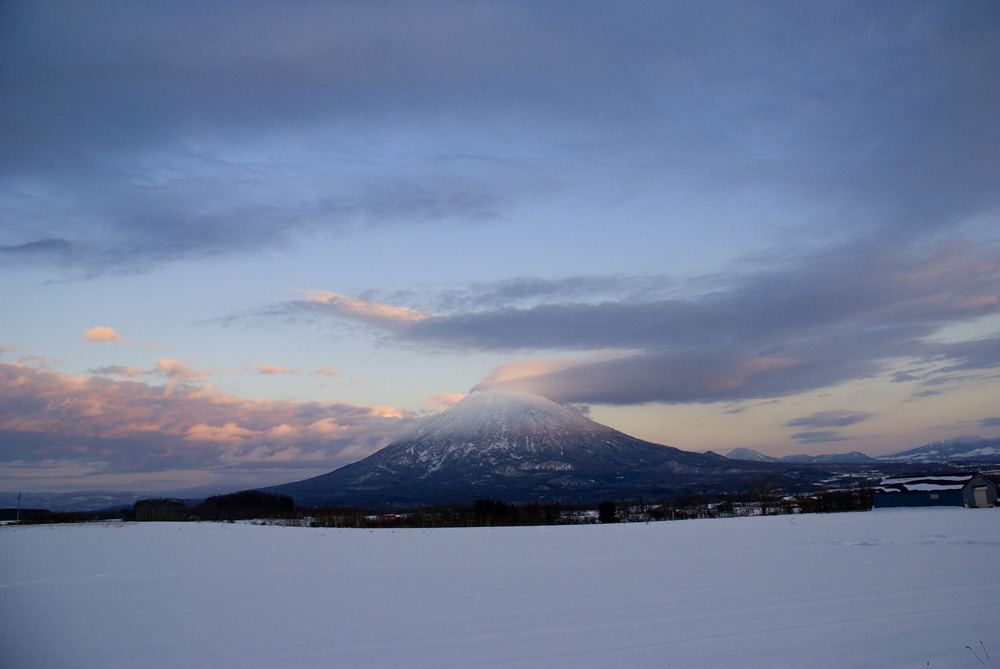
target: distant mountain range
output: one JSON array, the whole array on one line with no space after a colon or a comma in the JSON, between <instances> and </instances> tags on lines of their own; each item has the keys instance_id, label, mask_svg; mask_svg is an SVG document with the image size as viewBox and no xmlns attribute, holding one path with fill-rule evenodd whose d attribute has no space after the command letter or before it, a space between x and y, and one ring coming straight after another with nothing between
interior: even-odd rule
<instances>
[{"instance_id":1,"label":"distant mountain range","mask_svg":"<svg viewBox=\"0 0 1000 669\"><path fill-rule=\"evenodd\" d=\"M829 454L813 456L807 455L794 455L779 457L768 456L755 450L747 448L738 448L730 451L724 456L729 459L747 461L775 463L875 463L879 461L857 451L843 454Z\"/></svg>"},{"instance_id":2,"label":"distant mountain range","mask_svg":"<svg viewBox=\"0 0 1000 669\"><path fill-rule=\"evenodd\" d=\"M827 464L840 463L853 464L904 463L949 463L1000 462L1000 439L987 439L976 436L966 436L949 440L934 442L914 449L875 458L856 451L841 454L807 455L795 455L780 457L771 457L752 449L738 448L728 452L725 457L736 460L775 463L804 463Z\"/></svg>"},{"instance_id":3,"label":"distant mountain range","mask_svg":"<svg viewBox=\"0 0 1000 669\"><path fill-rule=\"evenodd\" d=\"M69 511L88 512L127 507L131 507L138 499L151 496L136 492L94 491L79 491L66 493L44 492L30 492L22 494L21 509L45 509L55 511ZM18 492L0 492L0 507L7 508L16 508L18 504Z\"/></svg>"}]
</instances>

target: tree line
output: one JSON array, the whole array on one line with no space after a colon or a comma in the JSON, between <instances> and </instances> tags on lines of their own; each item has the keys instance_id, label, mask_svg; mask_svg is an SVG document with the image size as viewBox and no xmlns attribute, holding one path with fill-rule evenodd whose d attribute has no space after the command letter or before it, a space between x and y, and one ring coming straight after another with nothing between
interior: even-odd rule
<instances>
[{"instance_id":1,"label":"tree line","mask_svg":"<svg viewBox=\"0 0 1000 669\"><path fill-rule=\"evenodd\" d=\"M184 521L191 520L234 521L239 520L293 518L295 514L294 500L289 496L255 490L245 490L237 492L213 496L207 498L199 504L191 506L180 500L157 498L138 500L130 510L123 510L123 519L143 522L148 521Z\"/></svg>"},{"instance_id":2,"label":"tree line","mask_svg":"<svg viewBox=\"0 0 1000 669\"><path fill-rule=\"evenodd\" d=\"M253 520L302 526L375 528L505 526L632 522L644 522L789 513L821 513L871 510L872 490L864 487L822 491L792 496L784 495L778 482L768 479L751 481L742 494L704 496L693 493L679 495L670 501L652 503L640 497L632 500L607 500L595 505L569 505L553 502L509 503L500 499L482 498L469 505L444 505L419 507L414 509L374 511L359 507L296 507L292 498L286 495L250 490L213 496L195 504L176 499L152 498L139 500L130 508L97 512L54 512L32 509L21 510L21 523L59 523L115 519L140 522L163 521L238 521Z\"/></svg>"}]
</instances>

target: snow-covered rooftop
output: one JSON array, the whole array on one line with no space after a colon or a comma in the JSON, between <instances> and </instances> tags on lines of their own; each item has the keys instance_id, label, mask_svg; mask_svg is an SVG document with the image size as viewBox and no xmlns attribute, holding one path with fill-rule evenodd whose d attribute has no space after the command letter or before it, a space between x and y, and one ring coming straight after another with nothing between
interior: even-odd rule
<instances>
[{"instance_id":1,"label":"snow-covered rooftop","mask_svg":"<svg viewBox=\"0 0 1000 669\"><path fill-rule=\"evenodd\" d=\"M875 489L876 492L909 492L959 490L972 478L973 474L962 474L960 475L931 475L912 477L900 477L884 478Z\"/></svg>"}]
</instances>

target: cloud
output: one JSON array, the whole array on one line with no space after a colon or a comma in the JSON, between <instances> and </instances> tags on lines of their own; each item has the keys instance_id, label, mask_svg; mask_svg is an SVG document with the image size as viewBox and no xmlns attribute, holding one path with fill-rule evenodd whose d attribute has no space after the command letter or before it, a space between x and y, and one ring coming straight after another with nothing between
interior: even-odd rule
<instances>
[{"instance_id":1,"label":"cloud","mask_svg":"<svg viewBox=\"0 0 1000 669\"><path fill-rule=\"evenodd\" d=\"M904 363L911 372L919 364L924 385L946 383L953 372L990 369L1000 366L1000 336L941 343L934 336L944 327L968 323L1000 313L1000 245L975 245L951 240L896 245L863 238L798 256L750 259L726 273L689 281L687 293L642 301L632 296L593 302L549 302L435 314L361 301L358 307L337 306L322 313L335 318L363 319L402 343L422 345L430 349L519 353L549 350L589 352L581 357L535 358L503 364L477 387L507 386L537 392L562 402L629 404L652 402L716 402L778 397L881 374L891 374L896 382L913 375L892 368ZM333 304L354 305L338 297ZM609 285L622 285L617 277Z\"/></svg>"},{"instance_id":2,"label":"cloud","mask_svg":"<svg viewBox=\"0 0 1000 669\"><path fill-rule=\"evenodd\" d=\"M433 316L414 309L353 298L323 290L307 292L308 302L299 304L331 315L389 328L403 326L426 319Z\"/></svg>"},{"instance_id":3,"label":"cloud","mask_svg":"<svg viewBox=\"0 0 1000 669\"><path fill-rule=\"evenodd\" d=\"M985 427L1000 427L1000 417L988 417L980 420L980 426Z\"/></svg>"},{"instance_id":4,"label":"cloud","mask_svg":"<svg viewBox=\"0 0 1000 669\"><path fill-rule=\"evenodd\" d=\"M464 398L464 394L443 392L428 397L423 407L424 411L430 411L439 412L450 407Z\"/></svg>"},{"instance_id":5,"label":"cloud","mask_svg":"<svg viewBox=\"0 0 1000 669\"><path fill-rule=\"evenodd\" d=\"M104 376L114 376L126 378L135 378L145 376L159 376L167 378L172 384L183 383L199 383L208 379L213 373L212 371L192 368L182 361L168 358L162 358L156 361L153 369L144 369L134 366L127 366L113 365L90 369L88 373Z\"/></svg>"},{"instance_id":6,"label":"cloud","mask_svg":"<svg viewBox=\"0 0 1000 669\"><path fill-rule=\"evenodd\" d=\"M259 435L259 432L241 427L231 421L222 426L212 426L201 423L188 427L184 434L184 439L194 441L204 441L218 443L239 443L253 436Z\"/></svg>"},{"instance_id":7,"label":"cloud","mask_svg":"<svg viewBox=\"0 0 1000 669\"><path fill-rule=\"evenodd\" d=\"M873 414L860 411L834 410L816 412L806 417L794 419L784 423L788 427L811 427L815 428L830 427L844 427L864 421L872 417Z\"/></svg>"},{"instance_id":8,"label":"cloud","mask_svg":"<svg viewBox=\"0 0 1000 669\"><path fill-rule=\"evenodd\" d=\"M812 444L825 443L849 440L854 438L841 436L839 432L835 431L809 431L807 432L802 432L791 435L791 438L795 439L802 444Z\"/></svg>"},{"instance_id":9,"label":"cloud","mask_svg":"<svg viewBox=\"0 0 1000 669\"><path fill-rule=\"evenodd\" d=\"M366 456L418 424L411 414L394 407L244 399L222 394L209 387L189 384L164 387L133 380L112 380L98 376L80 377L35 368L17 363L0 363L0 462L14 462L40 480L56 480L45 475L46 462L59 462L88 470L75 479L80 488L104 476L136 474L124 481L155 480L158 472L186 471L197 480L238 480L247 485L264 485L289 481L329 471L353 460L340 455L346 450Z\"/></svg>"},{"instance_id":10,"label":"cloud","mask_svg":"<svg viewBox=\"0 0 1000 669\"><path fill-rule=\"evenodd\" d=\"M156 360L155 367L150 373L164 376L174 383L197 383L205 380L212 375L211 371L192 368L182 361L176 359L164 358Z\"/></svg>"},{"instance_id":11,"label":"cloud","mask_svg":"<svg viewBox=\"0 0 1000 669\"><path fill-rule=\"evenodd\" d=\"M879 222L889 237L939 229L995 208L998 132L992 111L1000 105L1000 86L994 79L997 14L993 3L855 5L837 2L805 8L735 3L724 12L683 3L570 6L503 2L420 4L404 7L309 2L290 9L220 1L166 14L153 7L114 3L83 8L24 3L5 13L0 35L5 47L0 86L15 103L0 108L0 195L9 203L0 253L6 258L92 275L145 271L160 264L288 247L325 233L345 234L366 227L457 220L464 224L503 219L545 190L538 182L576 181L588 195L617 179L672 186L681 192L752 203L757 197L812 204L822 211L844 213L821 225L842 228Z\"/></svg>"},{"instance_id":12,"label":"cloud","mask_svg":"<svg viewBox=\"0 0 1000 669\"><path fill-rule=\"evenodd\" d=\"M733 355L697 356L658 352L649 352L611 360L580 364L533 377L518 378L507 384L494 384L537 393L559 402L572 403L638 404L658 401L675 403L708 402L787 394L808 385L807 379L814 374L803 362L787 358L749 357L743 360Z\"/></svg>"},{"instance_id":13,"label":"cloud","mask_svg":"<svg viewBox=\"0 0 1000 669\"><path fill-rule=\"evenodd\" d=\"M942 326L999 313L996 284L1000 276L1000 249L994 244L981 249L959 243L866 248L873 240L858 240L845 245L778 262L775 268L752 269L715 278L709 292L678 298L647 301L617 300L595 304L574 302L543 303L527 307L463 312L419 319L407 328L404 335L413 340L480 350L637 348L668 345L674 350L724 344L734 347L763 345L765 339L822 337L824 328L852 326L878 346L891 339L907 345L906 336L925 336ZM942 356L994 357L997 340L940 346Z\"/></svg>"},{"instance_id":14,"label":"cloud","mask_svg":"<svg viewBox=\"0 0 1000 669\"><path fill-rule=\"evenodd\" d=\"M504 388L542 394L558 394L554 389L540 393L539 384L545 378L573 368L602 362L618 360L636 355L637 351L602 351L595 354L580 358L532 359L506 363L493 370L489 376L474 387L472 391L496 388Z\"/></svg>"},{"instance_id":15,"label":"cloud","mask_svg":"<svg viewBox=\"0 0 1000 669\"><path fill-rule=\"evenodd\" d=\"M126 345L130 345L134 342L130 340L126 340L117 333L113 328L105 326L96 326L85 331L83 341L93 343L116 343Z\"/></svg>"},{"instance_id":16,"label":"cloud","mask_svg":"<svg viewBox=\"0 0 1000 669\"><path fill-rule=\"evenodd\" d=\"M88 373L103 376L115 376L127 378L133 378L141 376L150 375L156 373L152 370L145 370L135 366L129 366L111 365L88 370Z\"/></svg>"},{"instance_id":17,"label":"cloud","mask_svg":"<svg viewBox=\"0 0 1000 669\"><path fill-rule=\"evenodd\" d=\"M495 310L508 307L529 306L534 304L559 302L598 303L607 301L644 302L667 296L678 289L679 282L668 275L660 274L646 276L624 275L598 276L575 276L558 279L545 279L534 277L517 277L494 282L475 283L466 288L448 288L433 297L434 309L451 312L462 311ZM427 296L403 291L397 295L397 299L412 300Z\"/></svg>"},{"instance_id":18,"label":"cloud","mask_svg":"<svg viewBox=\"0 0 1000 669\"><path fill-rule=\"evenodd\" d=\"M256 367L256 371L261 374L269 375L282 374L298 374L299 370L295 369L284 368L277 366L264 364L266 365L259 365Z\"/></svg>"},{"instance_id":19,"label":"cloud","mask_svg":"<svg viewBox=\"0 0 1000 669\"><path fill-rule=\"evenodd\" d=\"M23 355L18 357L17 363L29 364L41 369L50 369L52 368L62 361L58 359L46 356L34 355Z\"/></svg>"},{"instance_id":20,"label":"cloud","mask_svg":"<svg viewBox=\"0 0 1000 669\"><path fill-rule=\"evenodd\" d=\"M51 261L65 260L73 249L73 245L65 239L44 239L16 245L0 245L0 255L17 260L28 260L43 259Z\"/></svg>"},{"instance_id":21,"label":"cloud","mask_svg":"<svg viewBox=\"0 0 1000 669\"><path fill-rule=\"evenodd\" d=\"M329 367L322 367L317 369L312 372L313 375L332 376L339 376L339 372Z\"/></svg>"},{"instance_id":22,"label":"cloud","mask_svg":"<svg viewBox=\"0 0 1000 669\"><path fill-rule=\"evenodd\" d=\"M933 360L948 363L938 373L946 373L993 368L1000 365L1000 335L964 341L941 344L929 347L929 355Z\"/></svg>"},{"instance_id":23,"label":"cloud","mask_svg":"<svg viewBox=\"0 0 1000 669\"><path fill-rule=\"evenodd\" d=\"M579 360L571 358L562 358L558 359L537 359L518 361L504 364L497 368L473 390L484 390L494 387L502 386L507 387L514 385L519 381L535 379L540 376L560 371L581 364Z\"/></svg>"},{"instance_id":24,"label":"cloud","mask_svg":"<svg viewBox=\"0 0 1000 669\"><path fill-rule=\"evenodd\" d=\"M20 103L0 110L0 134L6 138L0 166L0 195L11 197L0 253L9 261L29 262L84 276L144 272L168 262L261 252L298 245L307 237L382 226L456 220L467 222L496 219L507 206L505 193L488 174L473 174L464 158L432 161L422 150L410 161L364 155L374 127L396 134L400 122L409 123L409 95L423 96L421 86L401 85L415 80L418 57L425 43L395 30L396 15L373 7L362 12L315 5L279 15L263 5L250 8L234 5L209 11L191 6L188 19L137 8L103 7L93 12L53 12L34 6L5 13L2 39L7 48L0 86ZM441 25L417 14L410 28L440 38ZM130 37L107 26L117 23ZM37 183L47 197L36 197ZM48 222L41 233L37 221ZM71 114L74 124L61 123Z\"/></svg>"}]
</instances>

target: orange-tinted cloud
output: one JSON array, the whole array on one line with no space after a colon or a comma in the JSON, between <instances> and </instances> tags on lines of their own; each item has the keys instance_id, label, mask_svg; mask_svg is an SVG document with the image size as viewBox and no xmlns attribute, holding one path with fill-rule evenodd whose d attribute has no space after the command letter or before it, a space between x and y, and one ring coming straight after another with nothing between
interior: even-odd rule
<instances>
[{"instance_id":1,"label":"orange-tinted cloud","mask_svg":"<svg viewBox=\"0 0 1000 669\"><path fill-rule=\"evenodd\" d=\"M168 379L170 389L181 383L201 383L208 379L213 373L212 371L192 368L180 360L168 358L162 358L157 361L152 369L144 369L134 366L126 366L114 365L91 369L90 373L102 376L116 376L126 378L136 378L144 376L160 376Z\"/></svg>"},{"instance_id":2,"label":"orange-tinted cloud","mask_svg":"<svg viewBox=\"0 0 1000 669\"><path fill-rule=\"evenodd\" d=\"M134 342L125 339L118 334L113 328L105 326L96 326L85 331L83 341L93 343L114 343L126 345L130 345Z\"/></svg>"},{"instance_id":3,"label":"orange-tinted cloud","mask_svg":"<svg viewBox=\"0 0 1000 669\"><path fill-rule=\"evenodd\" d=\"M519 381L524 381L565 369L579 363L578 360L567 358L552 358L548 359L533 359L506 363L493 370L490 375L479 384L477 388L486 389L498 386L517 386Z\"/></svg>"},{"instance_id":4,"label":"orange-tinted cloud","mask_svg":"<svg viewBox=\"0 0 1000 669\"><path fill-rule=\"evenodd\" d=\"M40 462L59 461L97 469L93 476L81 474L80 488L99 475L135 473L139 480L153 480L158 471L190 471L193 481L239 475L242 482L257 485L285 482L329 471L371 452L416 426L413 415L396 407L268 400L250 400L223 394L210 387L189 382L204 374L179 361L164 359L149 373L186 381L159 386L132 379L113 380L102 376L73 376L17 363L0 363L0 468L17 461L25 472L38 463L37 480L47 480Z\"/></svg>"},{"instance_id":5,"label":"orange-tinted cloud","mask_svg":"<svg viewBox=\"0 0 1000 669\"><path fill-rule=\"evenodd\" d=\"M276 374L296 374L300 371L296 369L283 368L279 366L263 364L256 367L256 371L261 374L273 375Z\"/></svg>"},{"instance_id":6,"label":"orange-tinted cloud","mask_svg":"<svg viewBox=\"0 0 1000 669\"><path fill-rule=\"evenodd\" d=\"M222 426L213 426L202 423L190 426L184 434L184 439L195 441L203 441L221 443L235 443L256 435L260 433L239 426L234 422L229 422Z\"/></svg>"},{"instance_id":7,"label":"orange-tinted cloud","mask_svg":"<svg viewBox=\"0 0 1000 669\"><path fill-rule=\"evenodd\" d=\"M156 374L163 375L174 381L180 381L193 383L202 381L208 378L212 373L211 371L192 368L182 361L176 359L164 358L156 360L156 366L152 373Z\"/></svg>"},{"instance_id":8,"label":"orange-tinted cloud","mask_svg":"<svg viewBox=\"0 0 1000 669\"><path fill-rule=\"evenodd\" d=\"M322 367L311 373L314 375L337 376L339 375L339 372L329 367Z\"/></svg>"},{"instance_id":9,"label":"orange-tinted cloud","mask_svg":"<svg viewBox=\"0 0 1000 669\"><path fill-rule=\"evenodd\" d=\"M404 326L432 317L432 314L425 313L414 309L358 299L323 290L306 291L307 298L309 302L322 306L326 311L338 316L345 317L385 327Z\"/></svg>"},{"instance_id":10,"label":"orange-tinted cloud","mask_svg":"<svg viewBox=\"0 0 1000 669\"><path fill-rule=\"evenodd\" d=\"M18 357L18 362L32 365L39 368L50 369L54 367L58 363L62 361L58 359L46 356L34 355L24 355Z\"/></svg>"},{"instance_id":11,"label":"orange-tinted cloud","mask_svg":"<svg viewBox=\"0 0 1000 669\"><path fill-rule=\"evenodd\" d=\"M448 408L456 403L465 397L465 395L456 393L442 392L428 397L423 408L426 411L433 411L438 412Z\"/></svg>"},{"instance_id":12,"label":"orange-tinted cloud","mask_svg":"<svg viewBox=\"0 0 1000 669\"><path fill-rule=\"evenodd\" d=\"M603 351L584 358L559 358L531 359L506 363L493 370L490 375L476 386L473 390L484 390L492 388L506 388L550 396L554 399L560 395L548 387L547 379L560 372L574 368L628 357L637 353L633 351Z\"/></svg>"}]
</instances>

